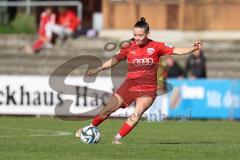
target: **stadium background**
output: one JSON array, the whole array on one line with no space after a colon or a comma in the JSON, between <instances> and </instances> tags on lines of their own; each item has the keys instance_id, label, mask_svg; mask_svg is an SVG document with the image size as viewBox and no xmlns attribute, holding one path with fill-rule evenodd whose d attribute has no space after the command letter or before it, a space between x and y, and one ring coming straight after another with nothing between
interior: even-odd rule
<instances>
[{"instance_id":1,"label":"stadium background","mask_svg":"<svg viewBox=\"0 0 240 160\"><path fill-rule=\"evenodd\" d=\"M104 50L104 46L110 42L118 44L123 40L131 38L131 28L137 19L144 16L150 24L152 39L166 42L180 47L188 46L198 39L204 43L204 50L207 61L207 79L197 79L193 80L185 79L172 79L166 81L174 87L167 95L159 96L153 105L146 113L146 120L156 123L143 122L137 131L125 142L130 144L138 138L142 140L136 144L121 150L134 159L148 158L156 159L160 157L168 159L192 159L210 158L215 159L236 159L240 156L237 151L239 144L240 94L240 62L240 24L239 17L240 1L236 0L149 0L145 1L141 0L82 0L82 27L92 27L98 30L98 37L90 37L82 36L76 39L68 39L63 46L57 44L51 49L46 49L35 55L28 55L21 49L27 44L31 44L36 38L39 15L44 7L33 7L29 10L24 7L1 7L0 11L0 75L0 126L2 143L1 144L2 151L0 155L5 159L11 156L6 151L15 145L14 141L19 142L18 146L28 146L36 135L40 134L38 143L43 147L47 147L39 142L45 139L46 134L51 146L58 148L57 139L59 134L67 147L70 140L72 151L66 150L69 154L76 151L77 145L70 137L79 124L87 124L89 120L85 121L81 119L85 112L91 111L107 99L105 92L110 92L121 82L126 70L124 62L110 70L102 72L94 83L85 83L83 78L86 67L75 69L67 79L67 84L77 85L88 89L93 88L104 92L93 92L94 98L87 97L84 89L79 91L79 95L59 93L49 86L49 78L52 72L62 64L78 56L87 55L96 56L102 60L106 60L115 54L118 48L111 51ZM71 120L58 117L55 106L64 99L70 99L74 101L70 115L75 117L81 112L81 118ZM141 157L130 154L127 150L133 148L139 149L142 143L145 148L148 141L153 144L160 141L160 146L156 145L154 151ZM17 148L17 153L12 155L12 159L25 159L31 157L37 159L37 155L45 159L49 158L53 159L54 155L45 149L43 152L49 153L49 157L33 153L36 148L29 152ZM106 127L100 128L107 133L100 143L106 144L113 131L108 129L120 124L121 120L107 122ZM88 147L77 153L81 156L106 159L107 155L97 156L85 151L92 148ZM131 107L126 110L117 111L113 116L123 118L129 115L133 108ZM171 154L162 150L163 155L154 152L166 148L171 144L170 149L184 152ZM180 65L184 66L188 56L176 57ZM136 133L142 131L143 135L150 134L152 138L142 137ZM93 150L98 154L102 154L98 147ZM183 129L190 133L185 135L180 133ZM69 69L65 67L59 75L64 73ZM223 147L227 148L225 154L221 154ZM43 118L27 117L24 115L31 115ZM17 139L18 136L23 139L31 138L25 141ZM77 159L74 155L66 158ZM162 137L154 136L158 132ZM156 127L151 133L151 126ZM57 135L53 140L50 135ZM64 156L60 154L55 158ZM107 149L112 149L107 144ZM90 116L96 113L90 112ZM194 145L200 145L199 149ZM56 127L46 125L47 123ZM63 123L57 120L62 119ZM185 120L177 123L178 120ZM137 150L136 154L141 155ZM33 132L35 136L31 137ZM187 148L183 147L189 144Z\"/></svg>"}]
</instances>

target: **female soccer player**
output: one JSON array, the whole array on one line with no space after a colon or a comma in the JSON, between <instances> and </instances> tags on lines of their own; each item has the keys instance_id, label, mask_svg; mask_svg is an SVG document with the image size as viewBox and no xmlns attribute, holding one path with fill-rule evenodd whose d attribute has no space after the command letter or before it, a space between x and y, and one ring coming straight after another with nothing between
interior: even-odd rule
<instances>
[{"instance_id":1,"label":"female soccer player","mask_svg":"<svg viewBox=\"0 0 240 160\"><path fill-rule=\"evenodd\" d=\"M110 114L114 112L120 108L124 108L131 104L134 101L136 101L136 106L133 112L122 126L117 134L114 138L112 144L121 144L121 138L125 137L136 125L140 119L142 115L151 105L156 97L157 85L157 71L160 57L166 55L182 55L191 53L197 50L201 50L203 46L201 42L194 43L192 47L186 48L175 48L164 43L160 42L154 41L148 38L149 34L149 27L148 23L146 23L144 18L142 18L134 25L133 32L134 39L125 45L120 49L119 53L104 63L99 67L95 69L92 69L87 72L87 75L91 76L96 74L101 71L109 68L117 64L122 60L127 60L128 66L128 72L125 80L121 86L114 92L106 106L94 117L90 126L96 127L104 121ZM76 137L79 137L82 129L79 129L76 133Z\"/></svg>"}]
</instances>

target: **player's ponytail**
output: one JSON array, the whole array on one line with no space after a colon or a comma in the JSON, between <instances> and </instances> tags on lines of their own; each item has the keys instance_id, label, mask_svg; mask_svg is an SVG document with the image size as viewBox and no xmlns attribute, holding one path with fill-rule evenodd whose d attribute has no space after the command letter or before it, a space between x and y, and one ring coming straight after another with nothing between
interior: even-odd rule
<instances>
[{"instance_id":1,"label":"player's ponytail","mask_svg":"<svg viewBox=\"0 0 240 160\"><path fill-rule=\"evenodd\" d=\"M142 18L141 16L140 21L145 22L145 18L143 16Z\"/></svg>"},{"instance_id":2,"label":"player's ponytail","mask_svg":"<svg viewBox=\"0 0 240 160\"><path fill-rule=\"evenodd\" d=\"M144 17L141 17L139 21L137 21L135 25L134 26L134 27L143 28L144 28L146 33L148 33L150 29L149 30L149 26Z\"/></svg>"}]
</instances>

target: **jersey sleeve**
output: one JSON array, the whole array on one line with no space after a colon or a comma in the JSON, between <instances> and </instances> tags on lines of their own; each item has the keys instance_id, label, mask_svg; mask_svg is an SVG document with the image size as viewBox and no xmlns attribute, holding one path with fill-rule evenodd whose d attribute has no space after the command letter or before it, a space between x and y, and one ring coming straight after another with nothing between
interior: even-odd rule
<instances>
[{"instance_id":1,"label":"jersey sleeve","mask_svg":"<svg viewBox=\"0 0 240 160\"><path fill-rule=\"evenodd\" d=\"M39 29L38 34L41 36L45 36L45 31L46 17L46 13L44 12L42 13L41 14L40 18Z\"/></svg>"},{"instance_id":2,"label":"jersey sleeve","mask_svg":"<svg viewBox=\"0 0 240 160\"><path fill-rule=\"evenodd\" d=\"M123 60L127 59L127 55L128 51L126 48L121 48L123 49L120 49L118 53L114 56L117 60Z\"/></svg>"},{"instance_id":3,"label":"jersey sleeve","mask_svg":"<svg viewBox=\"0 0 240 160\"><path fill-rule=\"evenodd\" d=\"M173 51L174 47L170 45L169 45L166 43L159 42L158 45L158 54L161 56L168 55L172 55L173 53Z\"/></svg>"}]
</instances>

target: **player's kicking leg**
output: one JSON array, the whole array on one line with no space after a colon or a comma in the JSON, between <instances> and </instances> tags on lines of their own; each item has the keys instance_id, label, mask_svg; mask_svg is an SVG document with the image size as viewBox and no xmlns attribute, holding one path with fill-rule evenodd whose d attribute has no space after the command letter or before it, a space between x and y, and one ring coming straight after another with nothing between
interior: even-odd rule
<instances>
[{"instance_id":1,"label":"player's kicking leg","mask_svg":"<svg viewBox=\"0 0 240 160\"><path fill-rule=\"evenodd\" d=\"M145 97L141 97L137 98L136 103L136 107L133 114L132 113L122 126L112 142L114 144L121 144L122 142L120 140L121 138L126 136L136 125L139 121L143 113L150 107L153 102L154 98L147 96L143 96Z\"/></svg>"},{"instance_id":2,"label":"player's kicking leg","mask_svg":"<svg viewBox=\"0 0 240 160\"><path fill-rule=\"evenodd\" d=\"M106 106L102 108L98 114L93 118L91 124L88 126L92 127L96 127L100 124L107 118L108 118L109 115L119 109L123 102L123 99L117 94L113 94L110 99ZM80 134L82 130L82 128L78 129L75 135L76 137L80 137Z\"/></svg>"}]
</instances>

